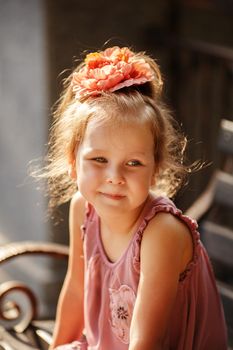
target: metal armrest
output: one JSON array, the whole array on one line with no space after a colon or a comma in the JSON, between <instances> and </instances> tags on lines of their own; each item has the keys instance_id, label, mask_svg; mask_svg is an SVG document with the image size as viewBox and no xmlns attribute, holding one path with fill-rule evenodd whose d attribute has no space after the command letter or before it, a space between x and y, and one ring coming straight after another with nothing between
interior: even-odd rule
<instances>
[{"instance_id":1,"label":"metal armrest","mask_svg":"<svg viewBox=\"0 0 233 350\"><path fill-rule=\"evenodd\" d=\"M22 242L18 242L10 243L6 245L0 247L0 263L2 263L8 261L13 258L24 255L28 255L32 254L53 256L57 258L67 258L69 253L69 249L67 246L59 244L47 242L40 242L24 241Z\"/></svg>"},{"instance_id":2,"label":"metal armrest","mask_svg":"<svg viewBox=\"0 0 233 350\"><path fill-rule=\"evenodd\" d=\"M25 284L18 281L8 281L0 284L0 349L10 350L33 349L46 349L51 339L53 321L35 321L38 314L38 303L37 298L32 290ZM3 264L11 260L24 255L35 255L48 256L60 259L67 259L69 254L69 250L67 246L59 244L47 242L40 242L24 241L22 242L15 242L0 247L0 264ZM27 303L26 311L19 301L16 302L12 296L16 292L21 296L19 300L26 299Z\"/></svg>"}]
</instances>

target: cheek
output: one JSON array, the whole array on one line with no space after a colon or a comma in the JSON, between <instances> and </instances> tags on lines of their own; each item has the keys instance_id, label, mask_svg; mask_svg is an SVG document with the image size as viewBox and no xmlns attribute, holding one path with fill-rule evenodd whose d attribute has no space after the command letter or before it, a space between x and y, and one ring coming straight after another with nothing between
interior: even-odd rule
<instances>
[{"instance_id":1,"label":"cheek","mask_svg":"<svg viewBox=\"0 0 233 350\"><path fill-rule=\"evenodd\" d=\"M129 186L136 191L148 190L151 185L151 177L148 173L143 171L143 172L131 174L129 175L128 173L127 181Z\"/></svg>"},{"instance_id":2,"label":"cheek","mask_svg":"<svg viewBox=\"0 0 233 350\"><path fill-rule=\"evenodd\" d=\"M97 182L101 175L99 170L97 169L87 162L81 162L83 161L79 162L78 163L76 168L77 176L77 182L80 189L80 186L84 186L93 187Z\"/></svg>"},{"instance_id":3,"label":"cheek","mask_svg":"<svg viewBox=\"0 0 233 350\"><path fill-rule=\"evenodd\" d=\"M150 188L155 186L155 174L152 172L150 172L144 175L144 186L148 188L149 190Z\"/></svg>"}]
</instances>

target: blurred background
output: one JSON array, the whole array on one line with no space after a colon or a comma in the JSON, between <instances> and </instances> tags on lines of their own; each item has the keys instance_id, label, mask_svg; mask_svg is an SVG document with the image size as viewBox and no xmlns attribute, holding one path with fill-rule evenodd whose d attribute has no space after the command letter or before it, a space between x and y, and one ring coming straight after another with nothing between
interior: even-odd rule
<instances>
[{"instance_id":1,"label":"blurred background","mask_svg":"<svg viewBox=\"0 0 233 350\"><path fill-rule=\"evenodd\" d=\"M164 94L167 102L189 139L188 158L192 161L199 159L211 164L190 177L190 183L177 194L176 202L185 211L206 187L215 169L219 167L220 157L217 141L221 118L233 120L233 0L127 0L101 0L95 1L67 0L0 0L0 246L11 242L29 240L68 243L67 216L68 204L60 208L61 221L56 225L46 217L47 201L42 189L28 175L28 166L30 161L44 156L51 122L51 108L59 97L62 87L62 81L74 67L76 58L84 57L83 53L101 49L108 40L109 45L129 46L137 51L144 50L158 60L165 82ZM38 260L24 258L15 265L8 264L1 272L0 282L8 279L9 275L17 278L22 277L30 282L43 300L42 314L54 314L57 296L66 266L54 264L44 259Z\"/></svg>"}]
</instances>

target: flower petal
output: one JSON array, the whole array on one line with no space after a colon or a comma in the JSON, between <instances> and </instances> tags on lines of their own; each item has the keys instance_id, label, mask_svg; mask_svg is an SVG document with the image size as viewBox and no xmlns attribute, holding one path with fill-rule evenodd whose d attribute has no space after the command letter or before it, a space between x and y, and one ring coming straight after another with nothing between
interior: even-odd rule
<instances>
[{"instance_id":1,"label":"flower petal","mask_svg":"<svg viewBox=\"0 0 233 350\"><path fill-rule=\"evenodd\" d=\"M144 59L137 56L126 47L121 48L117 46L110 48L108 48L102 52L95 52L86 56L85 62L85 66L80 69L79 71L74 73L72 79L72 87L77 99L85 95L95 95L99 92L104 91L108 91L112 92L121 89L121 88L145 83L154 79L154 73L149 64Z\"/></svg>"},{"instance_id":2,"label":"flower petal","mask_svg":"<svg viewBox=\"0 0 233 350\"><path fill-rule=\"evenodd\" d=\"M110 310L111 312L110 317L111 317L110 321L113 332L119 340L120 339L123 343L128 344L129 342L129 332L133 311L134 306L136 298L135 294L132 288L126 285L121 285L119 289L109 289L110 301Z\"/></svg>"}]
</instances>

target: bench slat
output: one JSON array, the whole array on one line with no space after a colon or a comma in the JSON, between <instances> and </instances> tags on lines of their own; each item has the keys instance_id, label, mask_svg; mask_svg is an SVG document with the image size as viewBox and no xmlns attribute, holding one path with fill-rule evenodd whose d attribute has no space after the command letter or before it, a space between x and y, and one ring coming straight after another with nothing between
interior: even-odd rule
<instances>
[{"instance_id":1,"label":"bench slat","mask_svg":"<svg viewBox=\"0 0 233 350\"><path fill-rule=\"evenodd\" d=\"M229 228L224 227L217 224L209 221L204 221L200 227L201 239L209 254L211 258L215 259L229 266L229 267L233 267L233 231Z\"/></svg>"},{"instance_id":2,"label":"bench slat","mask_svg":"<svg viewBox=\"0 0 233 350\"><path fill-rule=\"evenodd\" d=\"M225 152L226 153L233 154L233 122L229 120L223 119L222 119L220 127L220 131L218 145L221 151Z\"/></svg>"},{"instance_id":3,"label":"bench slat","mask_svg":"<svg viewBox=\"0 0 233 350\"><path fill-rule=\"evenodd\" d=\"M233 176L227 173L225 173L221 171L220 170L217 174L217 178L215 192L214 200L216 203L225 205L233 207Z\"/></svg>"}]
</instances>

